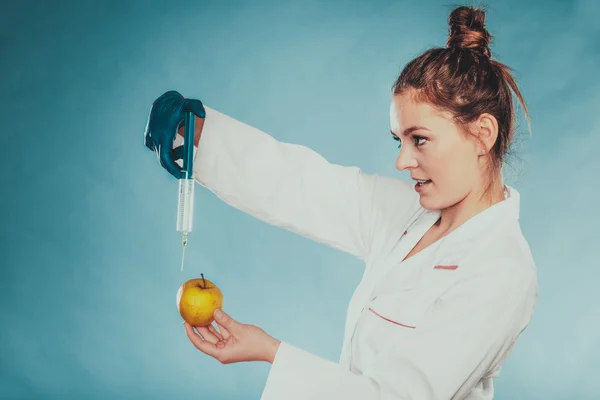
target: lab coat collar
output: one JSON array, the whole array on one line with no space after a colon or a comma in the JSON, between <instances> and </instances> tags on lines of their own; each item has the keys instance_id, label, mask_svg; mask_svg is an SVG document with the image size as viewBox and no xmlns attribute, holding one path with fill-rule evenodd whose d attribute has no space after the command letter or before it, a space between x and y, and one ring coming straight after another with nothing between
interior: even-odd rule
<instances>
[{"instance_id":1,"label":"lab coat collar","mask_svg":"<svg viewBox=\"0 0 600 400\"><path fill-rule=\"evenodd\" d=\"M472 217L452 232L440 239L440 246L437 253L441 255L446 260L437 260L441 262L450 262L459 260L476 246L478 239L489 237L489 233L509 224L518 222L520 211L520 196L517 190L505 184L505 200L495 204L476 215ZM440 210L434 211L426 211L424 220L432 224L436 222L440 214Z\"/></svg>"}]
</instances>

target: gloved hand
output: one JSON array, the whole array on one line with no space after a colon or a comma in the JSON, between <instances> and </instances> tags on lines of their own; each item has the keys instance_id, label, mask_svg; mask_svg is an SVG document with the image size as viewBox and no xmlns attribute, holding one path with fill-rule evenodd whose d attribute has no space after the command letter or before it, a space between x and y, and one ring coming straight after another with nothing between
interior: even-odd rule
<instances>
[{"instance_id":1,"label":"gloved hand","mask_svg":"<svg viewBox=\"0 0 600 400\"><path fill-rule=\"evenodd\" d=\"M173 150L173 144L179 127L184 121L186 112L190 111L200 118L205 118L206 113L202 103L200 100L184 98L179 92L172 90L164 93L153 102L144 135L145 146L156 153L160 163L171 175L178 179L183 178L182 168L174 161L183 157L183 145Z\"/></svg>"}]
</instances>

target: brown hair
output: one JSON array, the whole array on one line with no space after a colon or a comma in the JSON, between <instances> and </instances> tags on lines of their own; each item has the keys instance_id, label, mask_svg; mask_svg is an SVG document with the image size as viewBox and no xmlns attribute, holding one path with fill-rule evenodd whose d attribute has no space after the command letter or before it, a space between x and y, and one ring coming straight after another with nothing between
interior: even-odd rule
<instances>
[{"instance_id":1,"label":"brown hair","mask_svg":"<svg viewBox=\"0 0 600 400\"><path fill-rule=\"evenodd\" d=\"M498 120L498 137L491 151L491 174L499 172L514 135L515 117L511 89L516 94L529 120L527 107L514 79L511 75L511 68L491 58L490 44L492 37L485 27L485 12L478 8L461 6L451 12L448 19L449 27L449 35L445 48L431 48L407 64L393 85L393 95L402 94L409 90L414 92L416 100L424 101L441 110L450 112L458 124L464 128L466 124L475 120L483 113L489 113Z\"/></svg>"}]
</instances>

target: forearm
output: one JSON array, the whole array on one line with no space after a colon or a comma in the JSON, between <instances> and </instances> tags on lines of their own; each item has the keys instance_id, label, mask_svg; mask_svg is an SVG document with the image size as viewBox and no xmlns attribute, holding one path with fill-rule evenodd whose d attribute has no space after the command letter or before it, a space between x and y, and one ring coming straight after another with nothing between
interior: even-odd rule
<instances>
[{"instance_id":1,"label":"forearm","mask_svg":"<svg viewBox=\"0 0 600 400\"><path fill-rule=\"evenodd\" d=\"M194 177L201 184L209 189L228 204L270 224L281 227L364 259L368 247L373 195L376 176L364 174L359 168L331 164L317 153L307 147L278 141L266 133L209 108L205 106L207 119L196 119L196 140L198 144L194 164Z\"/></svg>"}]
</instances>

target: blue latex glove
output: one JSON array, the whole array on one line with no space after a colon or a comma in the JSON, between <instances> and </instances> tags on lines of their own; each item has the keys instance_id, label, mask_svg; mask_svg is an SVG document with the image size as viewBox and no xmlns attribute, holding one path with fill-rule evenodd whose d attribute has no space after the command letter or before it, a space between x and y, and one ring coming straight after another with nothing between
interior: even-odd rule
<instances>
[{"instance_id":1,"label":"blue latex glove","mask_svg":"<svg viewBox=\"0 0 600 400\"><path fill-rule=\"evenodd\" d=\"M201 101L194 99L186 99L179 92L171 90L166 92L154 101L152 105L144 137L145 146L156 153L160 163L171 175L178 179L183 179L182 168L175 161L182 158L183 154L183 145L173 150L173 144L176 137L179 126L184 122L185 116L185 112L192 111L198 118L205 118L205 110Z\"/></svg>"}]
</instances>

